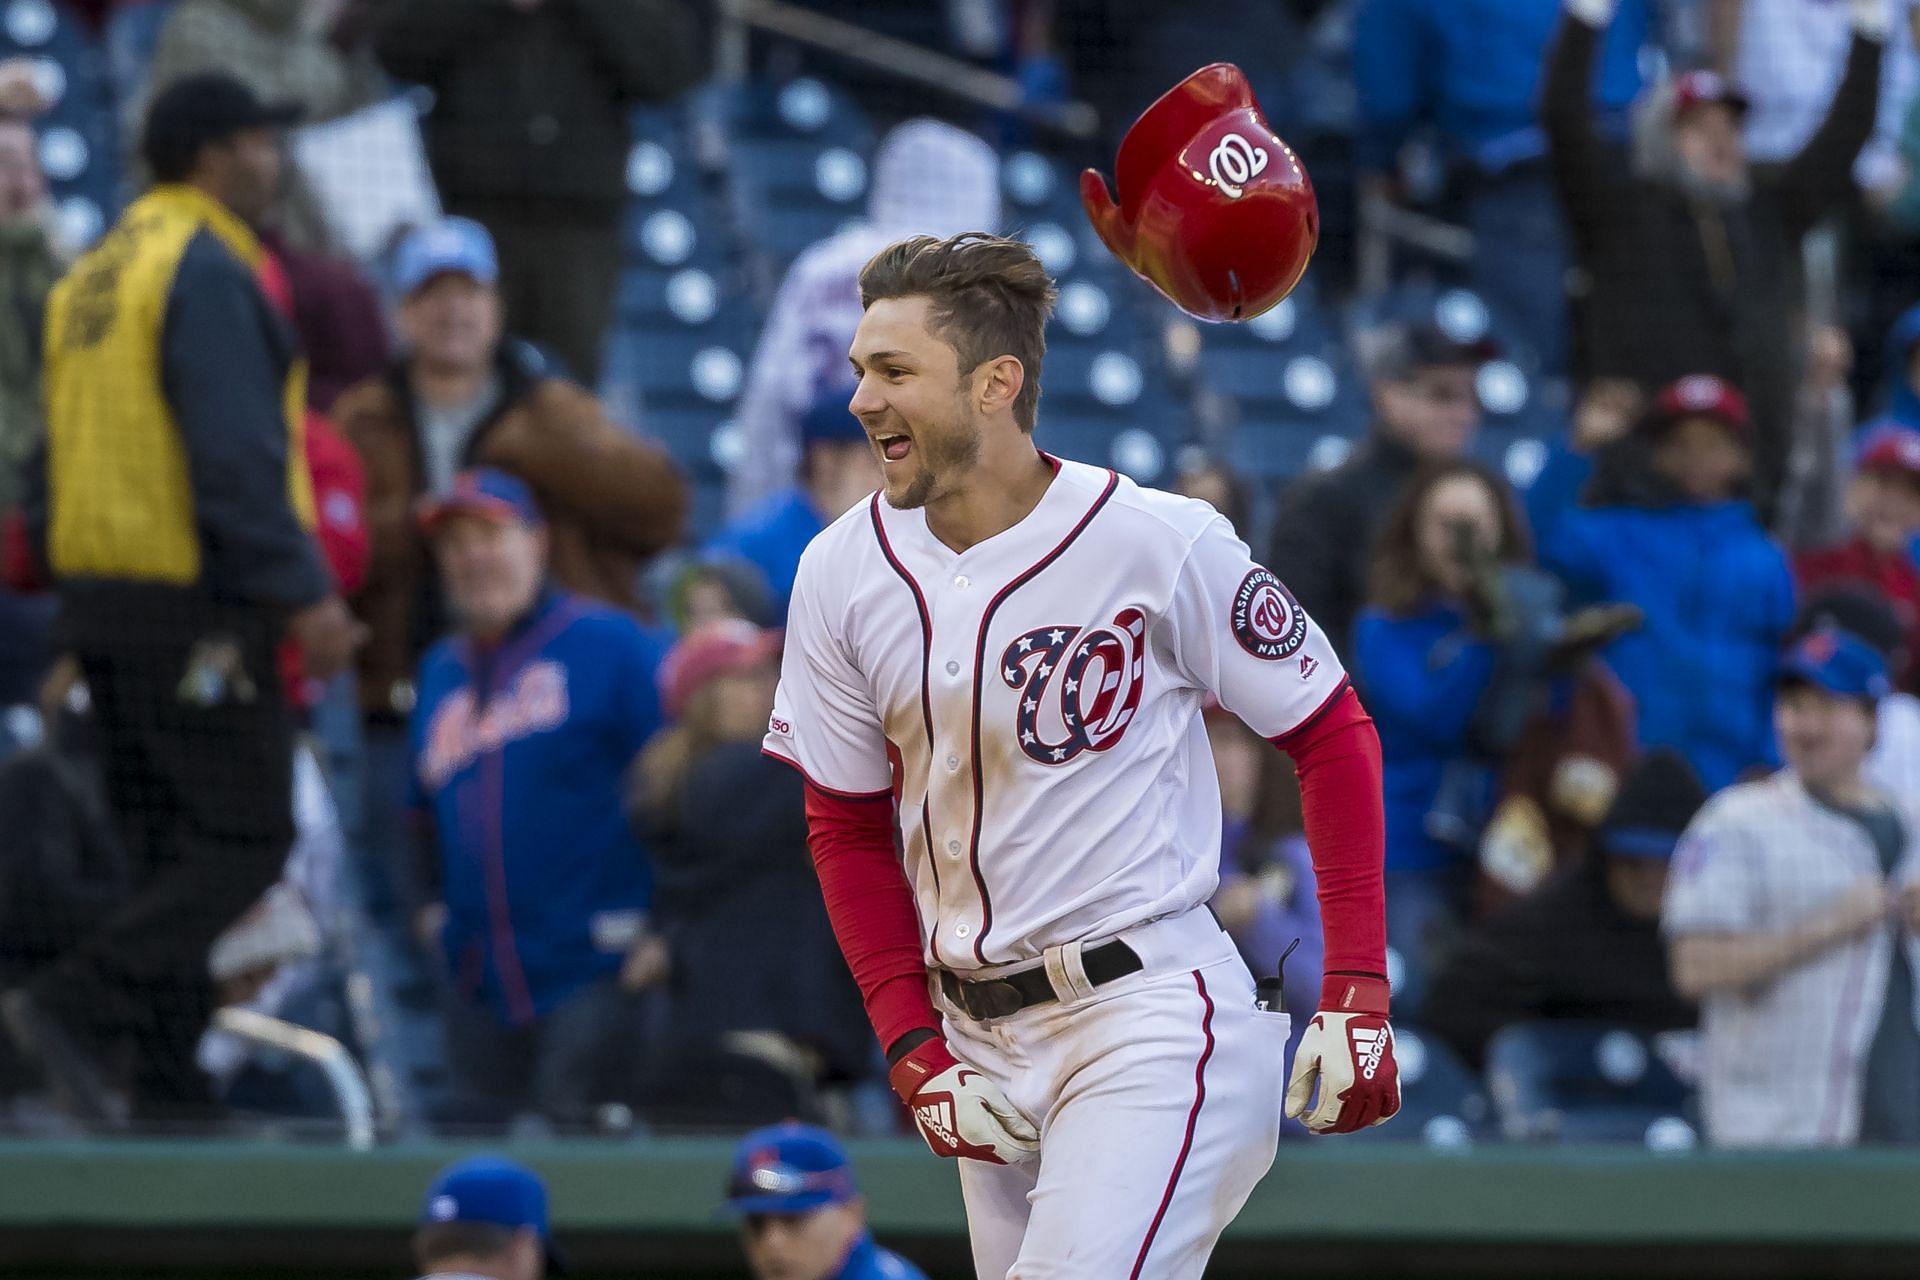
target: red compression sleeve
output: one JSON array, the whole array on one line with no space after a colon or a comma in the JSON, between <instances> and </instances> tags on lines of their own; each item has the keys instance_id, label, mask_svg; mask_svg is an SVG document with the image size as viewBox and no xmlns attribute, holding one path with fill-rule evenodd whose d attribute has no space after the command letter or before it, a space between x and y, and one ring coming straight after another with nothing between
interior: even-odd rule
<instances>
[{"instance_id":1,"label":"red compression sleeve","mask_svg":"<svg viewBox=\"0 0 1920 1280\"><path fill-rule=\"evenodd\" d=\"M914 898L896 849L892 795L854 798L830 794L808 783L805 790L810 849L832 927L882 1047L889 1047L909 1032L940 1026L928 990L921 931Z\"/></svg>"},{"instance_id":2,"label":"red compression sleeve","mask_svg":"<svg viewBox=\"0 0 1920 1280\"><path fill-rule=\"evenodd\" d=\"M1271 741L1293 759L1299 779L1304 825L1316 876L1324 936L1324 973L1386 974L1383 870L1385 834L1381 751L1377 732L1351 686L1304 725ZM1323 980L1323 987L1345 985L1331 975Z\"/></svg>"}]
</instances>

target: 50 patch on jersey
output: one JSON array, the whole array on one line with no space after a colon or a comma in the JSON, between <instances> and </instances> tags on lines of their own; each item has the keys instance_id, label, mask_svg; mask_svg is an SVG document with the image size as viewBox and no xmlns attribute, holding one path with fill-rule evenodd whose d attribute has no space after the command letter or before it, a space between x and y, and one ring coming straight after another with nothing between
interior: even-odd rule
<instances>
[{"instance_id":1,"label":"50 patch on jersey","mask_svg":"<svg viewBox=\"0 0 1920 1280\"><path fill-rule=\"evenodd\" d=\"M1265 660L1281 660L1298 651L1305 642L1308 632L1307 617L1283 583L1267 569L1255 568L1247 574L1236 591L1230 610L1231 630L1236 640L1248 653Z\"/></svg>"},{"instance_id":2,"label":"50 patch on jersey","mask_svg":"<svg viewBox=\"0 0 1920 1280\"><path fill-rule=\"evenodd\" d=\"M1143 689L1145 616L1138 608L1127 608L1118 613L1109 627L1083 629L1071 626L1041 627L1018 636L1006 649L1000 662L1002 679L1011 688L1024 690L1017 711L1017 739L1024 754L1042 764L1063 764L1086 751L1106 751L1120 740L1138 709Z\"/></svg>"}]
</instances>

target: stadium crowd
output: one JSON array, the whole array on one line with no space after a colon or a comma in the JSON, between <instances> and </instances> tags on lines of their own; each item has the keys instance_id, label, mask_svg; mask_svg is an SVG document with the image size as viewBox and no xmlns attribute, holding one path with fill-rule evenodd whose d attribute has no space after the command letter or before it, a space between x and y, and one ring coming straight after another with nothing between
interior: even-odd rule
<instances>
[{"instance_id":1,"label":"stadium crowd","mask_svg":"<svg viewBox=\"0 0 1920 1280\"><path fill-rule=\"evenodd\" d=\"M1036 439L1215 504L1333 637L1381 734L1386 770L1388 929L1407 1111L1378 1140L1483 1136L1828 1145L1920 1141L1920 81L1912 0L1472 0L1274 0L831 5L835 15L1011 77L1027 97L1017 112L958 104L822 52L755 37L743 83L713 76L718 16L701 0L0 0L0 519L0 1098L0 1125L30 1132L328 1115L315 1073L208 1026L216 1008L240 1004L337 1035L373 1068L390 1114L429 1127L742 1127L797 1115L868 1133L901 1121L811 876L800 779L760 754L799 551L878 483L844 366L862 263L899 236L986 228L1027 236L1066 283ZM1175 79L1220 55L1226 29L1269 117L1315 176L1325 232L1309 283L1262 327L1202 332L1053 222L1047 185L1079 160L1106 165L1125 123ZM1226 822L1216 913L1258 973L1281 961L1296 1008L1318 991L1319 919L1289 766L1231 715L1208 715ZM1396 244L1384 289L1364 268L1381 208L1466 228L1465 259ZM1075 101L1099 111L1099 137L1074 140L1056 122ZM93 154L65 122L87 92Z\"/></svg>"}]
</instances>

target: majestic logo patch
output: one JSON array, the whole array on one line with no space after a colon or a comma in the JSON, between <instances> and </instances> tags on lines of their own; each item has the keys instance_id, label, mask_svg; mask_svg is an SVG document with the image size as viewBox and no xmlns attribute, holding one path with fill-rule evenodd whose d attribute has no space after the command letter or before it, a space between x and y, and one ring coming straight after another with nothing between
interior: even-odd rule
<instances>
[{"instance_id":1,"label":"majestic logo patch","mask_svg":"<svg viewBox=\"0 0 1920 1280\"><path fill-rule=\"evenodd\" d=\"M1011 688L1023 690L1015 725L1021 750L1030 758L1048 766L1066 763L1088 750L1105 752L1119 741L1135 716L1143 691L1145 614L1135 607L1119 612L1110 627L1088 629L1066 626L1039 628L1017 637L1004 652L1000 663L1002 680Z\"/></svg>"},{"instance_id":2,"label":"majestic logo patch","mask_svg":"<svg viewBox=\"0 0 1920 1280\"><path fill-rule=\"evenodd\" d=\"M1306 640L1308 627L1306 616L1290 593L1275 575L1263 568L1254 568L1243 580L1235 594L1230 613L1231 629L1236 640L1250 654L1265 660L1281 660L1297 652Z\"/></svg>"},{"instance_id":3,"label":"majestic logo patch","mask_svg":"<svg viewBox=\"0 0 1920 1280\"><path fill-rule=\"evenodd\" d=\"M1299 662L1299 672L1302 680L1311 678L1319 665L1317 660L1310 655L1301 655Z\"/></svg>"}]
</instances>

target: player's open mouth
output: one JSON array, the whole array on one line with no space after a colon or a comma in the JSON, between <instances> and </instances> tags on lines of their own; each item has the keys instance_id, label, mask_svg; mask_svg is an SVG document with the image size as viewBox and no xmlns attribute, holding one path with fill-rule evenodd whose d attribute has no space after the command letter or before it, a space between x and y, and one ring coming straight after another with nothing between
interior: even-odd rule
<instances>
[{"instance_id":1,"label":"player's open mouth","mask_svg":"<svg viewBox=\"0 0 1920 1280\"><path fill-rule=\"evenodd\" d=\"M911 448L911 440L908 436L896 434L882 434L874 437L876 443L887 461L896 462L906 459Z\"/></svg>"}]
</instances>

